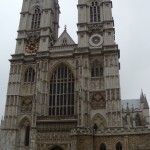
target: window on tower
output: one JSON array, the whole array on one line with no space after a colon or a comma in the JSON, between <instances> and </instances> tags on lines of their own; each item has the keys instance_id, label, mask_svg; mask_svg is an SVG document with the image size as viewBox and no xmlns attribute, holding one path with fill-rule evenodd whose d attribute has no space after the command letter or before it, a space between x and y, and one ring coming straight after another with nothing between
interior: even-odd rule
<instances>
[{"instance_id":1,"label":"window on tower","mask_svg":"<svg viewBox=\"0 0 150 150\"><path fill-rule=\"evenodd\" d=\"M38 30L40 27L41 13L41 12L40 8L37 7L34 11L33 16L32 14L32 18L31 29L34 30Z\"/></svg>"},{"instance_id":2,"label":"window on tower","mask_svg":"<svg viewBox=\"0 0 150 150\"><path fill-rule=\"evenodd\" d=\"M56 69L52 75L50 82L50 86L49 103L49 114L50 116L65 115L74 115L74 77L72 73L68 67L66 65L62 64L60 66L56 68Z\"/></svg>"},{"instance_id":3,"label":"window on tower","mask_svg":"<svg viewBox=\"0 0 150 150\"><path fill-rule=\"evenodd\" d=\"M92 63L91 72L91 77L102 77L103 75L103 67L101 63L97 60Z\"/></svg>"},{"instance_id":4,"label":"window on tower","mask_svg":"<svg viewBox=\"0 0 150 150\"><path fill-rule=\"evenodd\" d=\"M100 7L98 2L97 1L93 1L92 3L91 1L90 8L90 22L100 22Z\"/></svg>"},{"instance_id":5,"label":"window on tower","mask_svg":"<svg viewBox=\"0 0 150 150\"><path fill-rule=\"evenodd\" d=\"M29 68L25 71L24 80L25 83L31 83L35 81L35 72L33 68L31 67Z\"/></svg>"}]
</instances>

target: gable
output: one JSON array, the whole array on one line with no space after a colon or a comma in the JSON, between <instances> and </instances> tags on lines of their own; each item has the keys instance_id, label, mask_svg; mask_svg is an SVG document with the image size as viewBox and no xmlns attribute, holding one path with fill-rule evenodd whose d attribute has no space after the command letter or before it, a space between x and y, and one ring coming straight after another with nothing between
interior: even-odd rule
<instances>
[{"instance_id":1,"label":"gable","mask_svg":"<svg viewBox=\"0 0 150 150\"><path fill-rule=\"evenodd\" d=\"M64 31L60 36L54 45L55 46L61 46L74 45L75 43L71 37L67 32L65 29Z\"/></svg>"}]
</instances>

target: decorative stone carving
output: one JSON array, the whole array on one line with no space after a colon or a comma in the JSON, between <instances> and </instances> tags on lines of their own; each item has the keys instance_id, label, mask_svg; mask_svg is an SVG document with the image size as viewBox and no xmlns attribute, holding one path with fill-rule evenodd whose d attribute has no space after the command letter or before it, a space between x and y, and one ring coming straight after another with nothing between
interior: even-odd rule
<instances>
[{"instance_id":1,"label":"decorative stone carving","mask_svg":"<svg viewBox=\"0 0 150 150\"><path fill-rule=\"evenodd\" d=\"M104 79L102 78L98 78L100 79L94 78L96 79L93 78L90 82L90 88L92 91L103 90L104 88Z\"/></svg>"},{"instance_id":2,"label":"decorative stone carving","mask_svg":"<svg viewBox=\"0 0 150 150\"><path fill-rule=\"evenodd\" d=\"M28 31L26 40L29 41L37 41L38 43L40 36L40 32L29 32Z\"/></svg>"},{"instance_id":3,"label":"decorative stone carving","mask_svg":"<svg viewBox=\"0 0 150 150\"><path fill-rule=\"evenodd\" d=\"M114 66L118 66L118 62L117 57L119 56L115 55L107 55L109 56L105 56L105 66L107 67Z\"/></svg>"},{"instance_id":4,"label":"decorative stone carving","mask_svg":"<svg viewBox=\"0 0 150 150\"><path fill-rule=\"evenodd\" d=\"M75 128L77 129L72 129L71 131L71 135L84 135L82 134L87 135L92 135L94 133L94 129L92 128Z\"/></svg>"},{"instance_id":5,"label":"decorative stone carving","mask_svg":"<svg viewBox=\"0 0 150 150\"><path fill-rule=\"evenodd\" d=\"M89 24L88 26L88 30L90 34L93 33L99 33L103 31L103 24Z\"/></svg>"},{"instance_id":6,"label":"decorative stone carving","mask_svg":"<svg viewBox=\"0 0 150 150\"><path fill-rule=\"evenodd\" d=\"M70 133L68 132L69 133L65 132L45 132L47 133L43 132L44 133L40 132L39 132L37 136L37 139L41 141L44 141L45 143L45 141L58 142L60 143L66 141L64 142L69 141L70 141Z\"/></svg>"},{"instance_id":7,"label":"decorative stone carving","mask_svg":"<svg viewBox=\"0 0 150 150\"><path fill-rule=\"evenodd\" d=\"M105 93L104 92L102 93L95 93L91 95L91 109L93 110L100 109L104 109L106 105L105 97Z\"/></svg>"},{"instance_id":8,"label":"decorative stone carving","mask_svg":"<svg viewBox=\"0 0 150 150\"><path fill-rule=\"evenodd\" d=\"M93 117L92 122L92 127L96 126L97 128L97 130L104 130L106 127L106 121L102 115L98 114L97 114Z\"/></svg>"},{"instance_id":9,"label":"decorative stone carving","mask_svg":"<svg viewBox=\"0 0 150 150\"><path fill-rule=\"evenodd\" d=\"M22 98L21 107L21 112L31 112L32 110L32 99L30 98L24 98L23 100Z\"/></svg>"}]
</instances>

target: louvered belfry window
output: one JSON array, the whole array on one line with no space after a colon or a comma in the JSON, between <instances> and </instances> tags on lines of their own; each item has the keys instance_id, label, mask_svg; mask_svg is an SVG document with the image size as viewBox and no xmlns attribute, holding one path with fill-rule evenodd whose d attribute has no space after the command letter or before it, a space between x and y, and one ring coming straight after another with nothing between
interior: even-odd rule
<instances>
[{"instance_id":1,"label":"louvered belfry window","mask_svg":"<svg viewBox=\"0 0 150 150\"><path fill-rule=\"evenodd\" d=\"M50 86L49 103L49 114L50 116L69 115L74 115L74 77L72 73L68 67L66 65L62 64L60 66L56 68L56 69L52 75L50 82Z\"/></svg>"},{"instance_id":2,"label":"louvered belfry window","mask_svg":"<svg viewBox=\"0 0 150 150\"><path fill-rule=\"evenodd\" d=\"M100 22L100 7L98 2L97 1L93 1L92 3L91 1L90 10L90 22Z\"/></svg>"},{"instance_id":3,"label":"louvered belfry window","mask_svg":"<svg viewBox=\"0 0 150 150\"><path fill-rule=\"evenodd\" d=\"M37 7L34 11L33 15L32 16L32 20L31 29L34 30L38 30L40 27L41 13L41 12L40 8Z\"/></svg>"}]
</instances>

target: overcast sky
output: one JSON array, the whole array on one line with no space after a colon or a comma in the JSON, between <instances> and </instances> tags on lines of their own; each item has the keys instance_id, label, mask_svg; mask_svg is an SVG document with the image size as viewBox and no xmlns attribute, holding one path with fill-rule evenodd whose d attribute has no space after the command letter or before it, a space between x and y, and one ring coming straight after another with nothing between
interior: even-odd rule
<instances>
[{"instance_id":1,"label":"overcast sky","mask_svg":"<svg viewBox=\"0 0 150 150\"><path fill-rule=\"evenodd\" d=\"M122 99L134 99L139 98L141 90L145 93L150 105L150 37L149 39L150 31L150 10L149 8L150 4L149 0L144 1L142 0L113 0L113 15L115 23L116 37L116 42L119 46L121 54L120 62L121 64L120 76L121 82L121 95ZM0 60L0 103L1 101L0 110L0 116L4 115L3 114L6 97L9 69L10 64L8 60L14 52L16 43L15 39L17 36L17 31L19 23L19 14L21 10L22 0L5 0L1 1L0 8L0 47L1 51ZM77 27L76 28L77 18L77 0L59 0L61 9L60 22L60 34L63 30L66 23L68 32L76 42L77 41L77 37L76 33Z\"/></svg>"}]
</instances>

